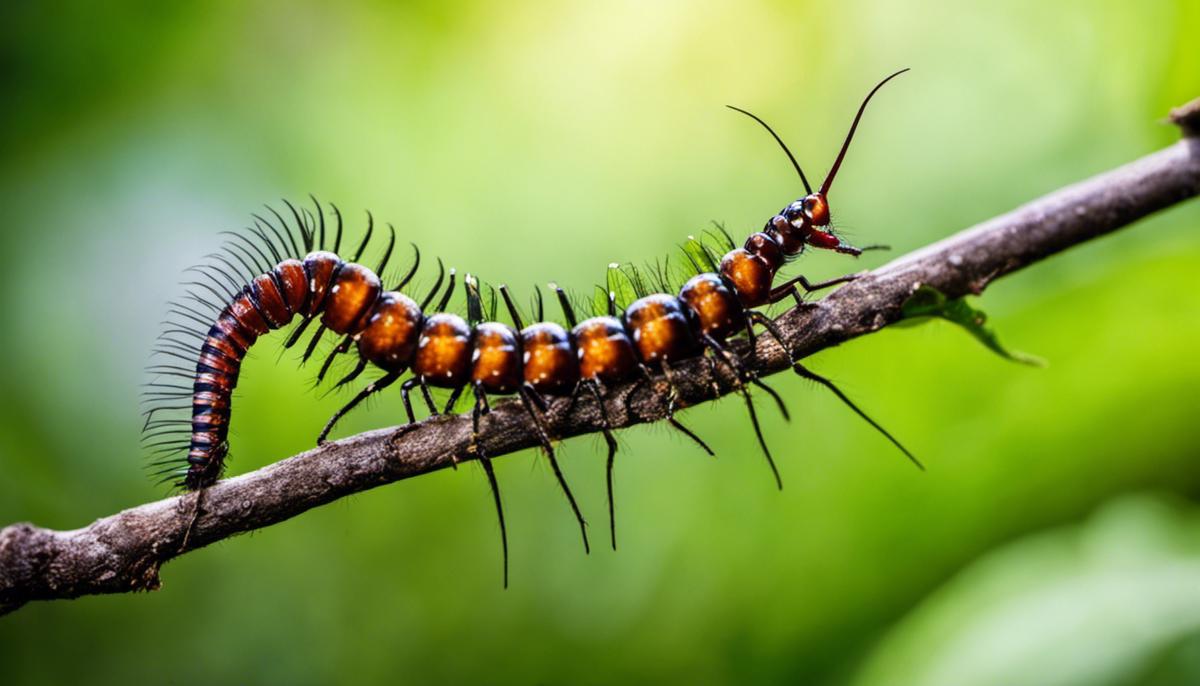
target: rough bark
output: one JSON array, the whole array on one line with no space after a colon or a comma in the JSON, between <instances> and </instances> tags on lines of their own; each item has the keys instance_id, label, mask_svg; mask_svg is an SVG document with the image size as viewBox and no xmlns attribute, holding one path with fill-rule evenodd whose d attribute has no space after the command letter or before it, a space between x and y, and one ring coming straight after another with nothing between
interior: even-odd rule
<instances>
[{"instance_id":1,"label":"rough bark","mask_svg":"<svg viewBox=\"0 0 1200 686\"><path fill-rule=\"evenodd\" d=\"M203 493L199 516L194 518L198 495L186 494L131 508L72 531L53 531L22 522L0 530L0 615L31 601L157 589L160 569L169 559L234 535L271 525L353 493L447 467L467 458L471 430L469 416L438 416L411 426L376 430L331 443L249 473L220 482ZM891 262L834 291L824 299L789 310L775 321L797 359L877 330L900 319L904 302L922 285L930 285L950 297L981 293L993 280L1059 252L1115 230L1200 193L1200 99L1173 110L1171 118L1186 134L1182 141L1126 165L1055 192ZM482 445L494 458L537 445L534 429L516 402L500 403L482 422ZM628 386L612 389L606 402L610 419L618 428L663 419L667 388L659 382L653 390L635 393L627 405ZM681 404L692 405L712 400L714 382L723 395L734 389L733 378L723 371L713 380L709 364L696 360L680 366L674 379ZM565 400L552 403L553 431L559 439L598 431L599 412L592 402L582 402L564 418ZM790 368L792 359L772 338L760 337L752 364L762 376Z\"/></svg>"}]
</instances>

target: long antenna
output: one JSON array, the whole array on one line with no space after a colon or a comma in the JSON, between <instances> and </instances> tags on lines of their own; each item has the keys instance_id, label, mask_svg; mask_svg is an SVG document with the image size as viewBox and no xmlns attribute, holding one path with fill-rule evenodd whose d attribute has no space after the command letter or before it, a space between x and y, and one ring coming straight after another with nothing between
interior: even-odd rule
<instances>
[{"instance_id":1,"label":"long antenna","mask_svg":"<svg viewBox=\"0 0 1200 686\"><path fill-rule=\"evenodd\" d=\"M784 142L767 123L752 113L732 105L727 105L727 107L735 111L745 114L763 126L773 137L787 155L793 166L797 172L808 194L812 193L811 187L797 161Z\"/></svg>"},{"instance_id":2,"label":"long antenna","mask_svg":"<svg viewBox=\"0 0 1200 686\"><path fill-rule=\"evenodd\" d=\"M841 149L820 190L820 195L826 195L838 170L845 156L860 120L872 96L886 83L900 74L907 72L910 68L906 68L892 74L884 79L873 88L863 101L854 119Z\"/></svg>"}]
</instances>

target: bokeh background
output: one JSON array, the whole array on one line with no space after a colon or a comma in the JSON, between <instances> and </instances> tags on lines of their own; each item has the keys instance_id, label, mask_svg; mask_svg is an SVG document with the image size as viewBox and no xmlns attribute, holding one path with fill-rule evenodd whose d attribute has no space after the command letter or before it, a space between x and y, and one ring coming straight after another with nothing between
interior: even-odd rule
<instances>
[{"instance_id":1,"label":"bokeh background","mask_svg":"<svg viewBox=\"0 0 1200 686\"><path fill-rule=\"evenodd\" d=\"M551 279L586 294L609 262L653 260L716 218L744 236L800 191L785 159L757 126L722 107L735 102L774 122L814 178L823 175L863 94L887 72L913 67L874 101L832 196L836 221L856 240L908 251L1049 191L1175 141L1164 113L1200 93L1200 9L1193 1L847 2L167 3L8 3L0 23L0 221L5 259L0 279L0 519L68 529L165 494L145 476L138 444L138 384L168 299L181 293L180 275L264 203L313 192L338 202L358 226L367 207L432 256L524 290ZM544 462L530 451L497 462L512 535L512 588L501 590L498 532L482 472L475 465L373 490L169 563L161 592L33 604L0 621L0 681L7 683L356 683L386 678L422 683L787 682L821 684L1176 684L1200 682L1200 271L1200 205L1189 204L1002 280L979 301L1006 344L1048 359L1043 370L1005 362L947 323L885 331L811 358L925 459L922 474L822 390L793 377L774 381L796 414L789 425L763 403L763 417L787 486L776 493L738 401L684 413L720 454L715 462L660 426L623 431L617 475L621 551L583 554L574 521ZM242 473L305 449L345 395L320 398L277 335L256 347L236 398L231 473ZM566 442L560 454L599 544L604 540L603 452L597 439ZM803 271L818 279L886 262L887 254L805 257ZM398 422L402 408L395 392L344 422L340 435Z\"/></svg>"}]
</instances>

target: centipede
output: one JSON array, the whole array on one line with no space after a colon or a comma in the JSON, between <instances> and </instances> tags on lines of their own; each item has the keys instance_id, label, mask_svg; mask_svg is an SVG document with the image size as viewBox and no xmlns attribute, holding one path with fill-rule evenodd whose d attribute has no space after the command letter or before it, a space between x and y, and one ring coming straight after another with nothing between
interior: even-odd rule
<instances>
[{"instance_id":1,"label":"centipede","mask_svg":"<svg viewBox=\"0 0 1200 686\"><path fill-rule=\"evenodd\" d=\"M155 477L185 491L202 491L220 480L228 458L232 399L246 355L262 336L294 325L282 347L294 348L313 330L299 359L309 363L325 335L339 337L320 364L316 383L323 383L339 356L354 358L353 368L332 385L343 389L372 368L382 375L361 388L326 423L315 442L323 444L342 417L397 382L408 425L418 423L412 396L418 394L431 416L452 413L466 392L471 393L471 440L467 453L483 466L499 522L505 588L509 584L508 537L499 485L480 428L496 399L520 403L580 529L585 552L590 552L587 522L556 458L552 400L568 399L566 415L580 402L595 402L607 454L605 466L610 544L617 547L613 473L619 445L606 403L616 388L626 386L625 403L643 388L663 383L674 390L677 365L697 357L730 371L776 485L782 489L781 477L762 431L750 392L761 388L788 417L784 400L753 371L756 338L766 335L789 352L793 372L827 389L917 466L924 467L906 447L827 378L801 364L772 319L760 309L791 298L802 305L806 295L852 281L854 274L813 283L801 274L775 283L782 268L810 248L854 256L887 246L855 247L832 226L829 192L872 97L907 68L882 79L866 95L821 186L815 191L786 143L765 121L743 108L728 106L765 128L786 155L805 190L738 246L723 226L687 241L674 270L611 264L597 296L581 314L569 293L552 283L549 289L561 309L561 321L547 320L540 288L535 291L529 321L508 286L492 287L473 274L463 275L465 314L448 311L458 283L457 272L437 258L437 275L422 294L411 289L423 258L414 244L411 266L387 276L397 243L396 229L389 223L379 260L362 265L378 229L370 212L358 246L341 257L346 223L336 204L283 202L283 211L267 206L244 230L225 232L222 246L191 272L184 296L172 302L149 367L143 439ZM711 455L710 446L677 418L680 407L672 390L662 403L666 424ZM497 315L502 301L509 321ZM449 395L435 402L434 389Z\"/></svg>"}]
</instances>

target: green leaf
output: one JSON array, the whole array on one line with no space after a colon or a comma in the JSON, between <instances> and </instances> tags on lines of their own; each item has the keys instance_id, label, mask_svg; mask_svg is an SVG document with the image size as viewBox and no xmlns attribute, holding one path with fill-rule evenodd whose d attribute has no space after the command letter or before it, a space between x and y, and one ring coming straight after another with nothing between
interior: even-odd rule
<instances>
[{"instance_id":1,"label":"green leaf","mask_svg":"<svg viewBox=\"0 0 1200 686\"><path fill-rule=\"evenodd\" d=\"M690 235L688 239L682 246L683 251L692 265L697 271L697 273L706 272L715 272L719 269L713 256L700 239Z\"/></svg>"},{"instance_id":2,"label":"green leaf","mask_svg":"<svg viewBox=\"0 0 1200 686\"><path fill-rule=\"evenodd\" d=\"M630 275L631 271L635 276L637 271L630 266L627 272L619 263L611 263L608 268L606 276L607 291L613 294L618 310L622 311L639 297L634 280Z\"/></svg>"},{"instance_id":3,"label":"green leaf","mask_svg":"<svg viewBox=\"0 0 1200 686\"><path fill-rule=\"evenodd\" d=\"M957 324L962 327L988 348L1005 359L1032 366L1044 367L1046 363L1040 358L1017 351L1010 351L1001 345L995 332L986 326L987 317L985 313L972 307L964 298L950 299L933 287L922 285L902 306L904 320L916 320L927 317L938 317Z\"/></svg>"},{"instance_id":4,"label":"green leaf","mask_svg":"<svg viewBox=\"0 0 1200 686\"><path fill-rule=\"evenodd\" d=\"M595 285L591 306L592 310L592 316L603 316L608 314L609 308L609 293L603 286Z\"/></svg>"}]
</instances>

